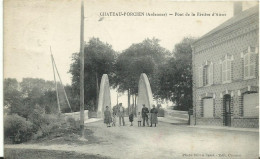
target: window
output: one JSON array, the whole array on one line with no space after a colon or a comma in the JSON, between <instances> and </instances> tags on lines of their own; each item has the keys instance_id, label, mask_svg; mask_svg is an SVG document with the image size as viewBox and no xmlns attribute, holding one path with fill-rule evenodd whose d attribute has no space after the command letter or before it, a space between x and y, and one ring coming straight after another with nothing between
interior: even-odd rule
<instances>
[{"instance_id":1,"label":"window","mask_svg":"<svg viewBox=\"0 0 260 159\"><path fill-rule=\"evenodd\" d=\"M249 94L244 94L243 98L244 116L247 117L258 117L259 115L259 94L257 93L251 93Z\"/></svg>"},{"instance_id":2,"label":"window","mask_svg":"<svg viewBox=\"0 0 260 159\"><path fill-rule=\"evenodd\" d=\"M213 66L214 66L212 62L211 63L209 66L209 70L208 74L209 80L208 78L209 84L210 85L212 85L214 82L214 78L213 77L214 71Z\"/></svg>"},{"instance_id":3,"label":"window","mask_svg":"<svg viewBox=\"0 0 260 159\"><path fill-rule=\"evenodd\" d=\"M199 87L203 86L203 68L202 70L203 67L202 66L198 68L198 77L199 75L198 81L198 85Z\"/></svg>"},{"instance_id":4,"label":"window","mask_svg":"<svg viewBox=\"0 0 260 159\"><path fill-rule=\"evenodd\" d=\"M207 65L203 67L203 86L205 86L209 84L209 66Z\"/></svg>"},{"instance_id":5,"label":"window","mask_svg":"<svg viewBox=\"0 0 260 159\"><path fill-rule=\"evenodd\" d=\"M198 83L199 83L199 87L203 86L212 85L213 83L213 65L212 61L209 65L208 62L206 62L205 65L198 68L199 73L197 74L199 74L199 78Z\"/></svg>"},{"instance_id":6,"label":"window","mask_svg":"<svg viewBox=\"0 0 260 159\"><path fill-rule=\"evenodd\" d=\"M231 64L232 64L231 59L229 59L225 58L225 59L222 63L222 83L227 83L231 82L231 73L232 69Z\"/></svg>"},{"instance_id":7,"label":"window","mask_svg":"<svg viewBox=\"0 0 260 159\"><path fill-rule=\"evenodd\" d=\"M256 58L255 53L251 51L255 51L255 48L253 47L249 47L248 49L244 51L244 79L248 79L256 77L255 76L255 65L256 61L255 63Z\"/></svg>"}]
</instances>

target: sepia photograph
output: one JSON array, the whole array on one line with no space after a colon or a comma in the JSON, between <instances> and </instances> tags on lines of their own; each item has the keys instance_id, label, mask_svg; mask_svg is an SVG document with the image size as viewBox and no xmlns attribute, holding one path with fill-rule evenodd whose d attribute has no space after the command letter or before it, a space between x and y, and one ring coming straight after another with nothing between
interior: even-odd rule
<instances>
[{"instance_id":1,"label":"sepia photograph","mask_svg":"<svg viewBox=\"0 0 260 159\"><path fill-rule=\"evenodd\" d=\"M259 0L237 1L226 0L218 1L133 0L3 0L3 59L2 115L3 139L0 156L6 159L255 159L259 158Z\"/></svg>"}]
</instances>

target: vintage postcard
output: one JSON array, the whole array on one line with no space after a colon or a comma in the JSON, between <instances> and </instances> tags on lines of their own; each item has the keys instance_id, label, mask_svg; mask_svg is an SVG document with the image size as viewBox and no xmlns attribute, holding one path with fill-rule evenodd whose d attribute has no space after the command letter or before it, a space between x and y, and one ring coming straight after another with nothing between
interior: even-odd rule
<instances>
[{"instance_id":1,"label":"vintage postcard","mask_svg":"<svg viewBox=\"0 0 260 159\"><path fill-rule=\"evenodd\" d=\"M170 159L257 159L259 155L259 1L194 1L154 0L48 0L3 0L3 61L4 65L3 90L3 135L4 141L2 149L4 158L13 159L52 159L56 158L69 159L73 158L106 159L138 159L142 158L157 159L163 158Z\"/></svg>"}]
</instances>

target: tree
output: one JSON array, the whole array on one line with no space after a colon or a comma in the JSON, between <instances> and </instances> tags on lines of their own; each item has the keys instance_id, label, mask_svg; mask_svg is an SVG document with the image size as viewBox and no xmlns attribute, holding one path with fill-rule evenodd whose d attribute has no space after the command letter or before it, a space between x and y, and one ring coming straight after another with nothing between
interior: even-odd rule
<instances>
[{"instance_id":1,"label":"tree","mask_svg":"<svg viewBox=\"0 0 260 159\"><path fill-rule=\"evenodd\" d=\"M159 40L154 38L152 39L146 39L142 42L141 43L133 44L127 49L122 52L118 57L115 65L115 69L113 78L112 83L113 81L113 87L115 88L117 87L120 92L128 91L128 106L130 106L130 95L137 95L138 91L138 84L140 76L141 73L145 73L149 78L150 82L154 80L154 74L159 64L162 63L169 54L169 51L159 45ZM155 91L155 87L152 85L152 90Z\"/></svg>"},{"instance_id":2,"label":"tree","mask_svg":"<svg viewBox=\"0 0 260 159\"><path fill-rule=\"evenodd\" d=\"M187 110L192 107L192 52L191 43L196 39L192 38L184 38L180 43L176 44L174 49L173 52L174 57L170 58L165 64L160 66L161 71L156 74L158 74L159 88L157 95L162 98L165 99L169 99L177 104L177 109L182 110Z\"/></svg>"},{"instance_id":3,"label":"tree","mask_svg":"<svg viewBox=\"0 0 260 159\"><path fill-rule=\"evenodd\" d=\"M97 107L97 98L98 90L97 86L98 86L101 80L101 78L103 74L107 74L111 77L113 70L113 66L115 62L115 59L116 53L112 48L112 46L99 40L98 38L91 38L84 48L84 59L85 57L84 64L84 80L85 102L85 107L89 110L91 110L96 111ZM75 99L79 99L79 94L80 90L79 85L80 70L79 59L79 53L74 53L72 56L72 63L70 67L69 73L73 74L72 75L72 91ZM79 105L79 100L77 103L78 107Z\"/></svg>"},{"instance_id":4,"label":"tree","mask_svg":"<svg viewBox=\"0 0 260 159\"><path fill-rule=\"evenodd\" d=\"M80 111L79 101L79 99L80 101L79 96L75 96L74 94L76 93L71 85L67 85L64 87L68 97L68 99L70 103L72 111L75 112ZM70 109L68 105L65 106L67 107L63 107L64 112L70 112Z\"/></svg>"},{"instance_id":5,"label":"tree","mask_svg":"<svg viewBox=\"0 0 260 159\"><path fill-rule=\"evenodd\" d=\"M4 106L9 110L8 114L18 113L20 110L22 103L22 94L19 90L19 85L17 80L12 78L6 78L8 79L4 79Z\"/></svg>"},{"instance_id":6,"label":"tree","mask_svg":"<svg viewBox=\"0 0 260 159\"><path fill-rule=\"evenodd\" d=\"M24 78L19 84L16 79L5 79L4 82L4 101L5 105L9 111L9 114L13 114L16 113L21 116L27 118L30 113L32 113L32 112L36 105L38 105L44 109L46 113L57 113L57 99L56 94L55 85L53 81L46 81L42 79L34 78ZM64 93L62 89L62 87L60 83L58 83L58 88L60 103L63 108L69 108L65 99Z\"/></svg>"},{"instance_id":7,"label":"tree","mask_svg":"<svg viewBox=\"0 0 260 159\"><path fill-rule=\"evenodd\" d=\"M57 98L55 94L55 83L52 81L46 81L42 79L36 78L23 78L22 82L20 83L21 91L21 92L23 96L23 101L21 106L20 104L21 110L18 114L26 118L30 115L35 108L36 105L40 105L38 106L44 109L45 109L46 113L56 113L57 111ZM58 83L60 89L61 87L60 82L59 84ZM63 91L59 90L57 91L61 92Z\"/></svg>"},{"instance_id":8,"label":"tree","mask_svg":"<svg viewBox=\"0 0 260 159\"><path fill-rule=\"evenodd\" d=\"M52 113L56 114L58 113L58 109L57 100L56 91L52 91L51 90L44 92L44 95L42 95L40 101L39 100L39 105L41 105L41 109L42 108L44 109L46 114L52 114ZM61 106L66 104L65 103L65 102L60 102ZM64 92L58 91L60 92L59 95L61 94ZM69 110L69 107L66 105L65 109L67 106ZM63 111L61 112L65 112L67 111Z\"/></svg>"},{"instance_id":9,"label":"tree","mask_svg":"<svg viewBox=\"0 0 260 159\"><path fill-rule=\"evenodd\" d=\"M48 81L43 80L45 79L33 78L23 78L22 82L20 83L21 89L21 91L25 97L29 97L36 98L43 95L44 93L45 92L51 90L55 90L55 87L54 82Z\"/></svg>"}]
</instances>

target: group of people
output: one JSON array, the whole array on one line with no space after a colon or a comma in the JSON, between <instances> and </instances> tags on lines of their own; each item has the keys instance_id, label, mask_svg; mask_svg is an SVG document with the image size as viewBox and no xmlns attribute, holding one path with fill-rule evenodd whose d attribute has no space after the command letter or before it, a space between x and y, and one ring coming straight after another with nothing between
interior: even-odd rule
<instances>
[{"instance_id":1,"label":"group of people","mask_svg":"<svg viewBox=\"0 0 260 159\"><path fill-rule=\"evenodd\" d=\"M158 124L158 120L157 117L158 111L155 107L155 105L153 105L151 110L149 112L149 109L144 105L146 104L143 104L142 113L141 111L142 115L141 115L139 111L138 113L138 126L141 126L141 116L143 120L143 126L145 126L145 121L149 127L149 118L150 120L150 126L151 128L153 124L154 124L156 128L156 124Z\"/></svg>"},{"instance_id":2,"label":"group of people","mask_svg":"<svg viewBox=\"0 0 260 159\"><path fill-rule=\"evenodd\" d=\"M124 116L125 110L123 106L122 107L122 103L119 103L119 107L118 107L117 111L113 111L112 115L111 116L111 112L108 106L106 106L106 108L104 112L104 123L108 126L106 127L111 127L110 123L111 124L112 122L112 126L116 126L116 118L118 115L119 119L119 124L121 127L121 123L122 123L124 127L125 125Z\"/></svg>"},{"instance_id":3,"label":"group of people","mask_svg":"<svg viewBox=\"0 0 260 159\"><path fill-rule=\"evenodd\" d=\"M106 106L106 108L104 112L104 123L108 126L106 127L111 127L111 122L112 124L112 126L116 126L117 117L119 117L119 126L125 126L124 116L125 110L121 103L119 103L119 105L117 109L111 113L111 112L108 106ZM142 111L137 114L138 127L140 127L143 121L143 126L145 126L145 122L146 123L148 127L150 121L150 127L152 127L154 123L155 126L155 128L157 123L158 125L158 121L157 117L158 111L155 107L155 105L151 106L153 107L149 112L149 109L143 103L143 106ZM130 127L131 126L133 126L134 116L133 112L129 114Z\"/></svg>"}]
</instances>

